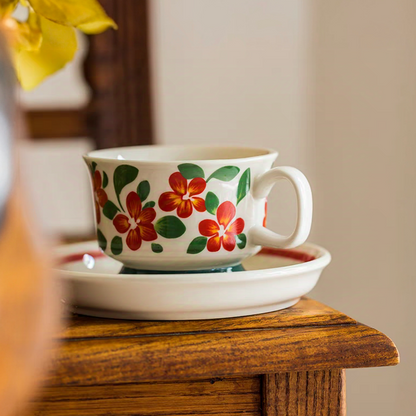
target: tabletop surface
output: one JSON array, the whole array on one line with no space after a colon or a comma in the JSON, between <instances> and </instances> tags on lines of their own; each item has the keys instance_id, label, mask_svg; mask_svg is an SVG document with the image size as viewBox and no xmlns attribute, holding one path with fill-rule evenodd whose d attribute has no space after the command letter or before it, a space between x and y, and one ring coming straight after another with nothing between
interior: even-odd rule
<instances>
[{"instance_id":1,"label":"tabletop surface","mask_svg":"<svg viewBox=\"0 0 416 416\"><path fill-rule=\"evenodd\" d=\"M78 315L70 315L64 332L59 336L63 339L79 339L121 337L132 337L162 335L175 335L206 332L233 331L264 329L273 329L294 327L351 324L357 323L354 319L317 301L308 298L304 298L294 306L280 311L244 317L207 320L175 321L139 321L96 318Z\"/></svg>"},{"instance_id":2,"label":"tabletop surface","mask_svg":"<svg viewBox=\"0 0 416 416\"><path fill-rule=\"evenodd\" d=\"M59 335L59 342L55 349L54 371L49 373L47 382L52 385L91 385L99 383L126 383L175 380L262 374L293 371L324 370L338 368L351 368L396 365L399 361L398 352L394 344L387 336L376 330L360 323L340 312L311 299L304 298L297 305L281 311L246 317L199 321L132 321L92 318L76 315L69 317L65 330Z\"/></svg>"}]
</instances>

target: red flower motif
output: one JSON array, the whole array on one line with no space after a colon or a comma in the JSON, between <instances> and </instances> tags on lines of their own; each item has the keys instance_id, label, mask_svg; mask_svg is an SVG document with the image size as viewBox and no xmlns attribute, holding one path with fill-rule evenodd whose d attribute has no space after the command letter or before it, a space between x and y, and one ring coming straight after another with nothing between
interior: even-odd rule
<instances>
[{"instance_id":1,"label":"red flower motif","mask_svg":"<svg viewBox=\"0 0 416 416\"><path fill-rule=\"evenodd\" d=\"M129 232L127 236L126 243L129 248L134 251L138 250L141 246L142 240L147 241L153 241L157 239L157 235L152 221L155 219L156 215L154 208L147 208L142 211L142 204L140 198L136 192L130 192L127 197L126 201L126 205L130 218L123 214L119 214L113 219L113 223L117 231L122 234Z\"/></svg>"},{"instance_id":2,"label":"red flower motif","mask_svg":"<svg viewBox=\"0 0 416 416\"><path fill-rule=\"evenodd\" d=\"M106 193L102 187L102 180L100 172L96 170L94 173L92 180L93 181L94 201L95 204L96 218L98 224L100 223L101 219L100 207L102 207L102 209L108 200L108 197Z\"/></svg>"},{"instance_id":3,"label":"red flower motif","mask_svg":"<svg viewBox=\"0 0 416 416\"><path fill-rule=\"evenodd\" d=\"M265 207L265 215L263 221L263 227L266 227L267 217L267 200L266 198Z\"/></svg>"},{"instance_id":4,"label":"red flower motif","mask_svg":"<svg viewBox=\"0 0 416 416\"><path fill-rule=\"evenodd\" d=\"M226 201L219 206L216 213L218 222L209 219L201 221L199 225L199 231L203 236L212 237L208 240L207 247L208 251L212 252L216 252L220 250L222 244L225 250L231 251L235 248L236 242L235 236L242 233L245 224L242 218L236 219L230 226L230 223L235 216L236 212L235 206L231 202Z\"/></svg>"},{"instance_id":5,"label":"red flower motif","mask_svg":"<svg viewBox=\"0 0 416 416\"><path fill-rule=\"evenodd\" d=\"M166 192L161 195L159 199L159 205L162 210L169 212L177 209L177 215L181 218L188 218L192 213L194 208L200 212L206 211L205 202L202 198L194 196L203 192L206 187L206 183L204 179L200 178L195 178L190 181L189 186L187 181L180 172L174 172L169 179L169 183L173 191L174 192Z\"/></svg>"}]
</instances>

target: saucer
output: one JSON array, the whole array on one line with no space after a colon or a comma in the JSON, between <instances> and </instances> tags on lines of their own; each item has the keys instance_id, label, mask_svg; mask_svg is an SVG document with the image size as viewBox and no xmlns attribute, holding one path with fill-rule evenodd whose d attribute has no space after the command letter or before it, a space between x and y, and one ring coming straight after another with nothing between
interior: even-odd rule
<instances>
[{"instance_id":1,"label":"saucer","mask_svg":"<svg viewBox=\"0 0 416 416\"><path fill-rule=\"evenodd\" d=\"M79 314L107 318L149 320L183 320L212 319L243 316L271 312L289 307L295 304L315 286L324 268L329 264L331 257L328 251L316 245L307 243L295 249L288 250L269 248L263 248L259 253L243 261L244 271L217 273L142 274L119 274L122 264L101 252L96 241L92 241L61 246L57 248L57 270L60 277L68 284L68 289L62 301L68 305L71 311Z\"/></svg>"}]
</instances>

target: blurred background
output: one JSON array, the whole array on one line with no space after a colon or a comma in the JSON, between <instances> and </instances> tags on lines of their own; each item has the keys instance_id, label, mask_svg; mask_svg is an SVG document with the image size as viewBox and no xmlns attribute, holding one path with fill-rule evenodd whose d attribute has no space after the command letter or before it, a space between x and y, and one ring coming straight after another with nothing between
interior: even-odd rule
<instances>
[{"instance_id":1,"label":"blurred background","mask_svg":"<svg viewBox=\"0 0 416 416\"><path fill-rule=\"evenodd\" d=\"M277 165L292 165L302 170L310 180L315 202L313 231L309 240L322 245L331 251L333 258L312 296L389 335L397 344L403 361L398 367L347 371L349 413L355 416L412 415L416 404L413 392L416 363L414 254L416 250L416 162L416 3L412 0L337 0L333 1L285 0L154 0L137 15L136 26L122 21L124 11L111 0L101 1L120 26L118 34L130 51L123 59L110 53L114 34L109 32L92 40L96 55L84 64L90 43L83 37L76 61L32 92L20 94L20 100L27 111L31 140L26 144L22 157L22 167L33 206L44 229L52 238L69 240L93 235L93 213L89 190L89 178L80 155L96 147L109 147L108 143L123 144L161 143L166 144L236 144L277 148L280 153ZM269 200L269 226L278 232L289 233L295 221L295 195L287 183L277 185ZM96 108L107 110L93 132L84 126L84 111L93 101ZM111 125L111 114L132 109L123 128ZM134 33L143 43L128 44ZM116 73L108 78L106 70Z\"/></svg>"}]
</instances>

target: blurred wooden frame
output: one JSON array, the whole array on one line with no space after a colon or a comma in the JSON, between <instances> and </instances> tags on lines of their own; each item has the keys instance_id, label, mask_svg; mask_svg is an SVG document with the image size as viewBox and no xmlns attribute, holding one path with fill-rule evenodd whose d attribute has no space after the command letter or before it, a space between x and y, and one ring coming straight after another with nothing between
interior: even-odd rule
<instances>
[{"instance_id":1,"label":"blurred wooden frame","mask_svg":"<svg viewBox=\"0 0 416 416\"><path fill-rule=\"evenodd\" d=\"M145 144L153 143L154 135L151 102L149 38L149 11L148 0L99 0L107 12L119 25L118 31L109 30L99 35L89 37L90 45L84 68L86 80L92 90L92 97L88 107L77 110L50 110L30 111L26 114L30 136L34 139L92 137L99 148Z\"/></svg>"}]
</instances>

